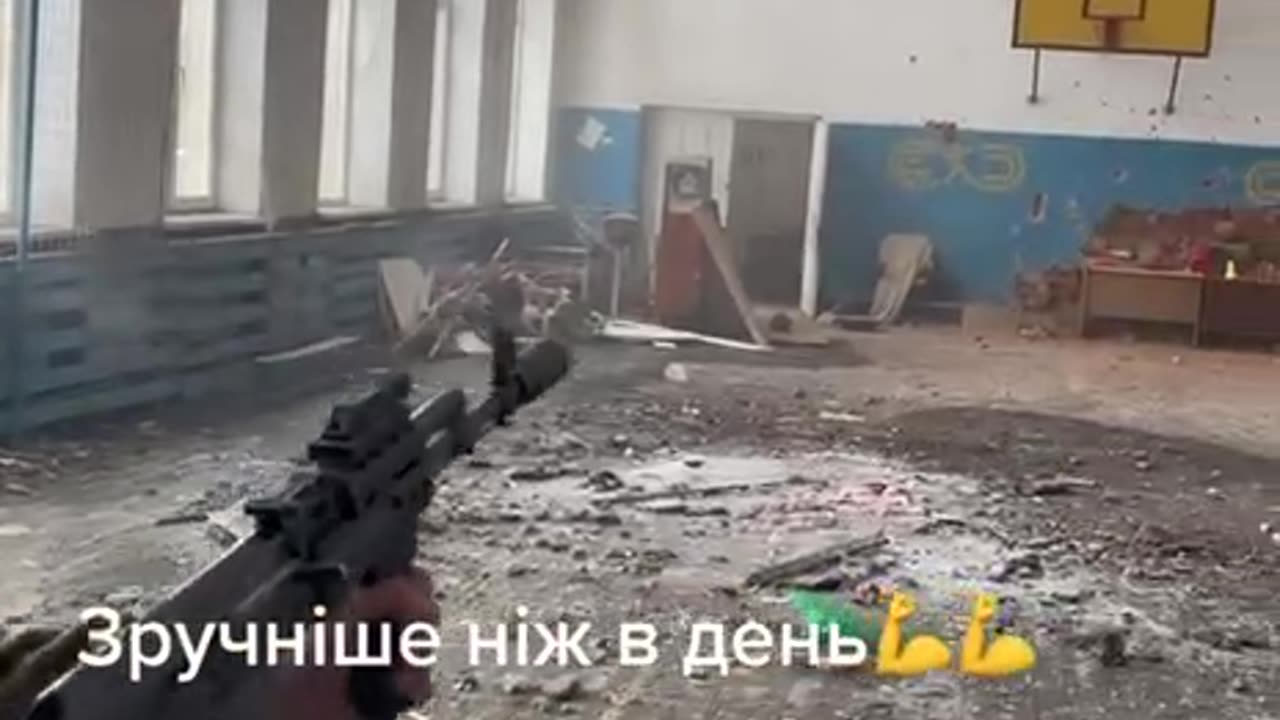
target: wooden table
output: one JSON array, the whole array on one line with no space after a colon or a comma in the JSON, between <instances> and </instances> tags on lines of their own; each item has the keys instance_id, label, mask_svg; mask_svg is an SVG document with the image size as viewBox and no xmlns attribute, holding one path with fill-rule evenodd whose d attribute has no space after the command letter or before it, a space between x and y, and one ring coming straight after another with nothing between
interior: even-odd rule
<instances>
[{"instance_id":1,"label":"wooden table","mask_svg":"<svg viewBox=\"0 0 1280 720\"><path fill-rule=\"evenodd\" d=\"M1192 345L1200 343L1202 310L1204 300L1205 276L1189 271L1164 271L1087 261L1084 266L1079 321L1079 333L1086 337L1091 320L1104 319L1186 325L1190 333Z\"/></svg>"},{"instance_id":2,"label":"wooden table","mask_svg":"<svg viewBox=\"0 0 1280 720\"><path fill-rule=\"evenodd\" d=\"M1271 283L1246 279L1228 280L1214 277L1206 280L1202 312L1202 331L1210 337L1226 337L1257 340L1275 343L1280 342L1280 283Z\"/></svg>"}]
</instances>

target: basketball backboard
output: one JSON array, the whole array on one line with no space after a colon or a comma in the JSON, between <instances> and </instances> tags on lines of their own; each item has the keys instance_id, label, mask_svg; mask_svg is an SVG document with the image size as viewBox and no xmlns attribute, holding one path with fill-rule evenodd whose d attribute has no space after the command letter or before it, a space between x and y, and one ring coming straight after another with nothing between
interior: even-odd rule
<instances>
[{"instance_id":1,"label":"basketball backboard","mask_svg":"<svg viewBox=\"0 0 1280 720\"><path fill-rule=\"evenodd\" d=\"M1206 56L1210 53L1215 13L1215 0L1016 0L1013 46L1018 48L1068 50L1114 53L1133 53L1178 56Z\"/></svg>"}]
</instances>

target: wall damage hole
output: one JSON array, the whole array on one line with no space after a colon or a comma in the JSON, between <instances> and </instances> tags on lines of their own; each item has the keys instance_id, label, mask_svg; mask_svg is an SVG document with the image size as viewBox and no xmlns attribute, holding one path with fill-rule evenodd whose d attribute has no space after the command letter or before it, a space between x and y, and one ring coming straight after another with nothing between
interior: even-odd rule
<instances>
[{"instance_id":1,"label":"wall damage hole","mask_svg":"<svg viewBox=\"0 0 1280 720\"><path fill-rule=\"evenodd\" d=\"M928 120L925 124L926 128L939 134L942 141L947 144L952 144L957 141L959 132L957 123L949 121Z\"/></svg>"},{"instance_id":2,"label":"wall damage hole","mask_svg":"<svg viewBox=\"0 0 1280 720\"><path fill-rule=\"evenodd\" d=\"M1029 218L1031 222L1037 224L1042 223L1046 219L1048 206L1048 196L1043 192L1037 193L1033 196Z\"/></svg>"},{"instance_id":3,"label":"wall damage hole","mask_svg":"<svg viewBox=\"0 0 1280 720\"><path fill-rule=\"evenodd\" d=\"M1129 171L1124 168L1118 168L1113 171L1112 176L1113 181L1117 184L1124 184L1129 178Z\"/></svg>"}]
</instances>

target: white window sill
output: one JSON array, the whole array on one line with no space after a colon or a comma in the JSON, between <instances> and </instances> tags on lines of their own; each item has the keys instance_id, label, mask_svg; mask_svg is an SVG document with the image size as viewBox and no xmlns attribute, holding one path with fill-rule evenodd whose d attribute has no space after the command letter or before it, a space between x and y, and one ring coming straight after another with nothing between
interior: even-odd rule
<instances>
[{"instance_id":1,"label":"white window sill","mask_svg":"<svg viewBox=\"0 0 1280 720\"><path fill-rule=\"evenodd\" d=\"M192 212L168 215L164 219L164 229L167 235L179 237L200 237L223 234L260 233L266 229L265 223L259 218L247 215L216 211Z\"/></svg>"},{"instance_id":2,"label":"white window sill","mask_svg":"<svg viewBox=\"0 0 1280 720\"><path fill-rule=\"evenodd\" d=\"M380 218L395 214L392 210L385 208L362 206L338 205L323 205L317 209L317 214L324 220L346 220L368 218Z\"/></svg>"},{"instance_id":3,"label":"white window sill","mask_svg":"<svg viewBox=\"0 0 1280 720\"><path fill-rule=\"evenodd\" d=\"M504 200L506 207L516 207L514 208L527 207L542 206L550 204L545 198L537 198L539 199L516 197L509 197Z\"/></svg>"},{"instance_id":4,"label":"white window sill","mask_svg":"<svg viewBox=\"0 0 1280 720\"><path fill-rule=\"evenodd\" d=\"M441 212L474 210L479 209L479 205L473 201L457 200L452 200L444 198L432 199L428 201L427 209L430 211Z\"/></svg>"}]
</instances>

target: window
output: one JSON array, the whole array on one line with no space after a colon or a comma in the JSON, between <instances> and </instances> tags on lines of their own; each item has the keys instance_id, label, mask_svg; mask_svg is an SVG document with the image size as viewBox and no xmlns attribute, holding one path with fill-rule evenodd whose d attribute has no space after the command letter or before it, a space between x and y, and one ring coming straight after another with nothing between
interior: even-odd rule
<instances>
[{"instance_id":1,"label":"window","mask_svg":"<svg viewBox=\"0 0 1280 720\"><path fill-rule=\"evenodd\" d=\"M331 205L347 204L348 196L347 185L350 150L351 96L352 84L352 51L354 27L353 16L353 0L330 0L326 45L319 188L320 204Z\"/></svg>"},{"instance_id":2,"label":"window","mask_svg":"<svg viewBox=\"0 0 1280 720\"><path fill-rule=\"evenodd\" d=\"M13 120L16 114L14 88L17 52L16 45L16 3L12 0L0 0L0 215L9 215L12 209L12 190L15 166L14 159L14 134L16 129Z\"/></svg>"},{"instance_id":3,"label":"window","mask_svg":"<svg viewBox=\"0 0 1280 720\"><path fill-rule=\"evenodd\" d=\"M552 69L556 0L518 0L514 47L510 134L506 174L506 196L509 201L539 201L544 199L551 112Z\"/></svg>"},{"instance_id":4,"label":"window","mask_svg":"<svg viewBox=\"0 0 1280 720\"><path fill-rule=\"evenodd\" d=\"M209 209L214 203L215 64L217 59L217 0L182 0L176 85L176 127L174 138L172 205L180 209Z\"/></svg>"},{"instance_id":5,"label":"window","mask_svg":"<svg viewBox=\"0 0 1280 720\"><path fill-rule=\"evenodd\" d=\"M432 200L440 200L445 197L446 127L446 104L448 96L451 16L448 0L438 0L433 52L431 109L429 139L427 188L428 198Z\"/></svg>"}]
</instances>

